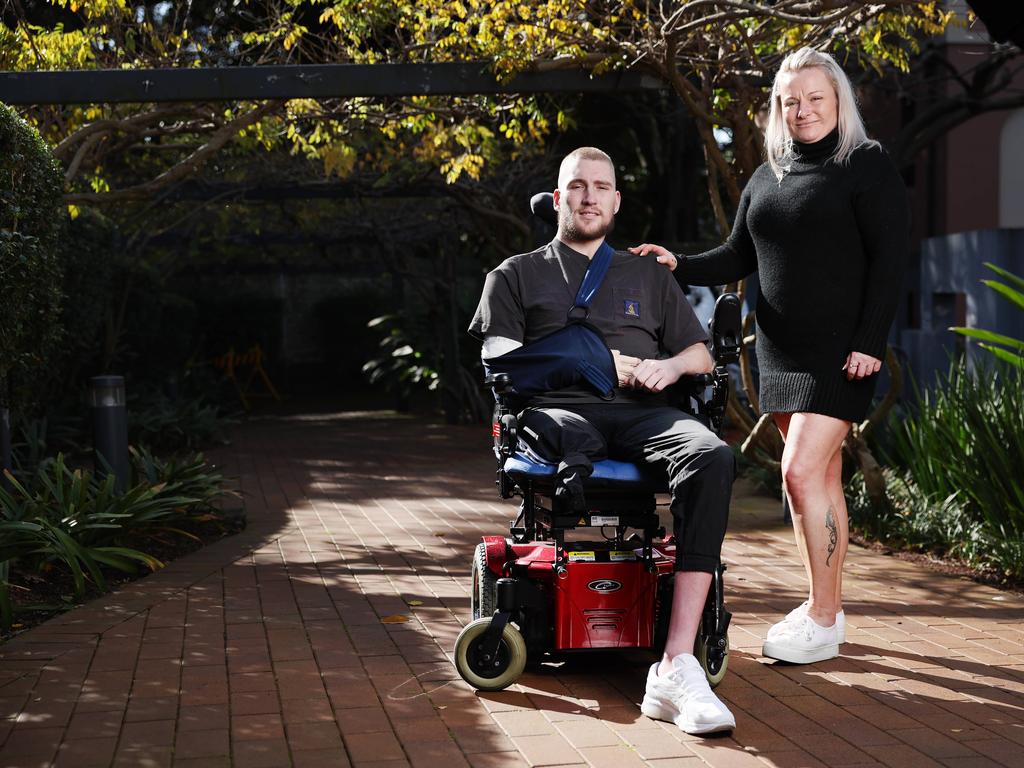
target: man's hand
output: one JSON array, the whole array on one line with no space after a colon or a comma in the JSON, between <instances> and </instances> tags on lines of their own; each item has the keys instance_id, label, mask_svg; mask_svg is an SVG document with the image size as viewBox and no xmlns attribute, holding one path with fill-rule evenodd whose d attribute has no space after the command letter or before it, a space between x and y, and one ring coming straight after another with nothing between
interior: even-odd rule
<instances>
[{"instance_id":1,"label":"man's hand","mask_svg":"<svg viewBox=\"0 0 1024 768\"><path fill-rule=\"evenodd\" d=\"M645 359L640 361L633 370L633 387L659 393L685 375L712 372L714 363L706 345L699 341L670 358L664 359Z\"/></svg>"},{"instance_id":2,"label":"man's hand","mask_svg":"<svg viewBox=\"0 0 1024 768\"><path fill-rule=\"evenodd\" d=\"M632 254L643 256L652 253L656 254L658 263L668 266L670 271L674 271L678 264L678 260L676 256L668 250L660 245L646 243L636 246L627 248Z\"/></svg>"},{"instance_id":3,"label":"man's hand","mask_svg":"<svg viewBox=\"0 0 1024 768\"><path fill-rule=\"evenodd\" d=\"M842 370L846 372L846 376L848 380L859 380L875 374L880 370L882 363L880 359L859 352L853 351L848 356Z\"/></svg>"},{"instance_id":4,"label":"man's hand","mask_svg":"<svg viewBox=\"0 0 1024 768\"><path fill-rule=\"evenodd\" d=\"M640 361L639 358L621 354L619 350L611 349L613 355L618 381L618 387L630 387L633 383L633 376L634 370Z\"/></svg>"},{"instance_id":5,"label":"man's hand","mask_svg":"<svg viewBox=\"0 0 1024 768\"><path fill-rule=\"evenodd\" d=\"M647 390L656 394L677 381L683 373L682 360L678 357L665 359L647 359L639 361L633 372L633 384L634 388Z\"/></svg>"}]
</instances>

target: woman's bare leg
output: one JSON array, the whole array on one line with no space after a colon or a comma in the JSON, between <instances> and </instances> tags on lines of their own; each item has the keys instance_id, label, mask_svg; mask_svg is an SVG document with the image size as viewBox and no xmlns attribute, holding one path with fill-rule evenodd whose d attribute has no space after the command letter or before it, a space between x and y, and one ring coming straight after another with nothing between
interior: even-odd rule
<instances>
[{"instance_id":1,"label":"woman's bare leg","mask_svg":"<svg viewBox=\"0 0 1024 768\"><path fill-rule=\"evenodd\" d=\"M842 586L843 568L848 547L849 537L848 514L842 478L842 449L834 454L827 471L826 481L833 504L838 535L838 545L836 551L837 574L835 600L836 612L842 610Z\"/></svg>"},{"instance_id":2,"label":"woman's bare leg","mask_svg":"<svg viewBox=\"0 0 1024 768\"><path fill-rule=\"evenodd\" d=\"M845 555L848 539L845 505L836 493L834 461L842 461L838 455L849 428L849 422L818 414L792 413L784 432L786 440L782 462L782 471L798 544L810 581L808 615L820 625L827 626L834 624L839 605L842 559Z\"/></svg>"}]
</instances>

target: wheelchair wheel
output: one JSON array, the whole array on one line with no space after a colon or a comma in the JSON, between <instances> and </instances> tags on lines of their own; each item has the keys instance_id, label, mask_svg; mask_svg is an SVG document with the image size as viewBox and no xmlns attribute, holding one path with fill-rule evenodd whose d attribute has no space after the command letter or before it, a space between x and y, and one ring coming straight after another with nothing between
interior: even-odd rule
<instances>
[{"instance_id":1,"label":"wheelchair wheel","mask_svg":"<svg viewBox=\"0 0 1024 768\"><path fill-rule=\"evenodd\" d=\"M471 604L471 620L493 616L496 604L496 587L497 577L487 566L486 546L481 542L475 549L471 570L472 587Z\"/></svg>"},{"instance_id":2,"label":"wheelchair wheel","mask_svg":"<svg viewBox=\"0 0 1024 768\"><path fill-rule=\"evenodd\" d=\"M716 687L723 679L727 671L729 651L729 641L727 635L719 637L705 635L700 632L696 645L696 656L707 677L709 683L712 688Z\"/></svg>"},{"instance_id":3,"label":"wheelchair wheel","mask_svg":"<svg viewBox=\"0 0 1024 768\"><path fill-rule=\"evenodd\" d=\"M525 667L527 655L526 644L520 632L511 623L505 626L500 640L496 659L488 661L484 660L481 640L491 621L491 617L482 617L465 626L455 642L454 659L457 670L462 678L476 689L490 691L502 690L512 684L522 673Z\"/></svg>"}]
</instances>

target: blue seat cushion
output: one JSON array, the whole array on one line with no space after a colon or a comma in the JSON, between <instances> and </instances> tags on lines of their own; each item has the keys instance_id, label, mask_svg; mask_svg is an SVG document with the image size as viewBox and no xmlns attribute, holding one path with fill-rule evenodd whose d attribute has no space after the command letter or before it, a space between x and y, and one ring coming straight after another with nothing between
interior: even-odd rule
<instances>
[{"instance_id":1,"label":"blue seat cushion","mask_svg":"<svg viewBox=\"0 0 1024 768\"><path fill-rule=\"evenodd\" d=\"M632 463L607 459L593 463L593 472L586 482L603 481L602 484L613 483L622 483L650 485L665 485L664 475L650 469L644 470ZM553 464L536 461L518 451L506 460L503 470L515 479L531 479L535 481L555 478L557 467Z\"/></svg>"}]
</instances>

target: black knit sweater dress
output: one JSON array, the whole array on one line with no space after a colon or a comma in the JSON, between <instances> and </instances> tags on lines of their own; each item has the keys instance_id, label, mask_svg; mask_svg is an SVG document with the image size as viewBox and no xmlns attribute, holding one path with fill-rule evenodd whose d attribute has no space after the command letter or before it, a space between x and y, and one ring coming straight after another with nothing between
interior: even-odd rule
<instances>
[{"instance_id":1,"label":"black knit sweater dress","mask_svg":"<svg viewBox=\"0 0 1024 768\"><path fill-rule=\"evenodd\" d=\"M870 405L878 375L849 382L842 368L849 352L856 351L882 359L908 259L909 214L904 183L887 154L876 146L856 149L842 166L830 159L839 143L837 130L814 144L793 143L798 157L780 182L766 162L754 172L743 192L732 233L723 246L683 259L674 273L681 284L720 285L740 279L757 270L761 286L756 308L756 351L760 374L759 397L763 413L812 412L851 421L863 420Z\"/></svg>"}]
</instances>

